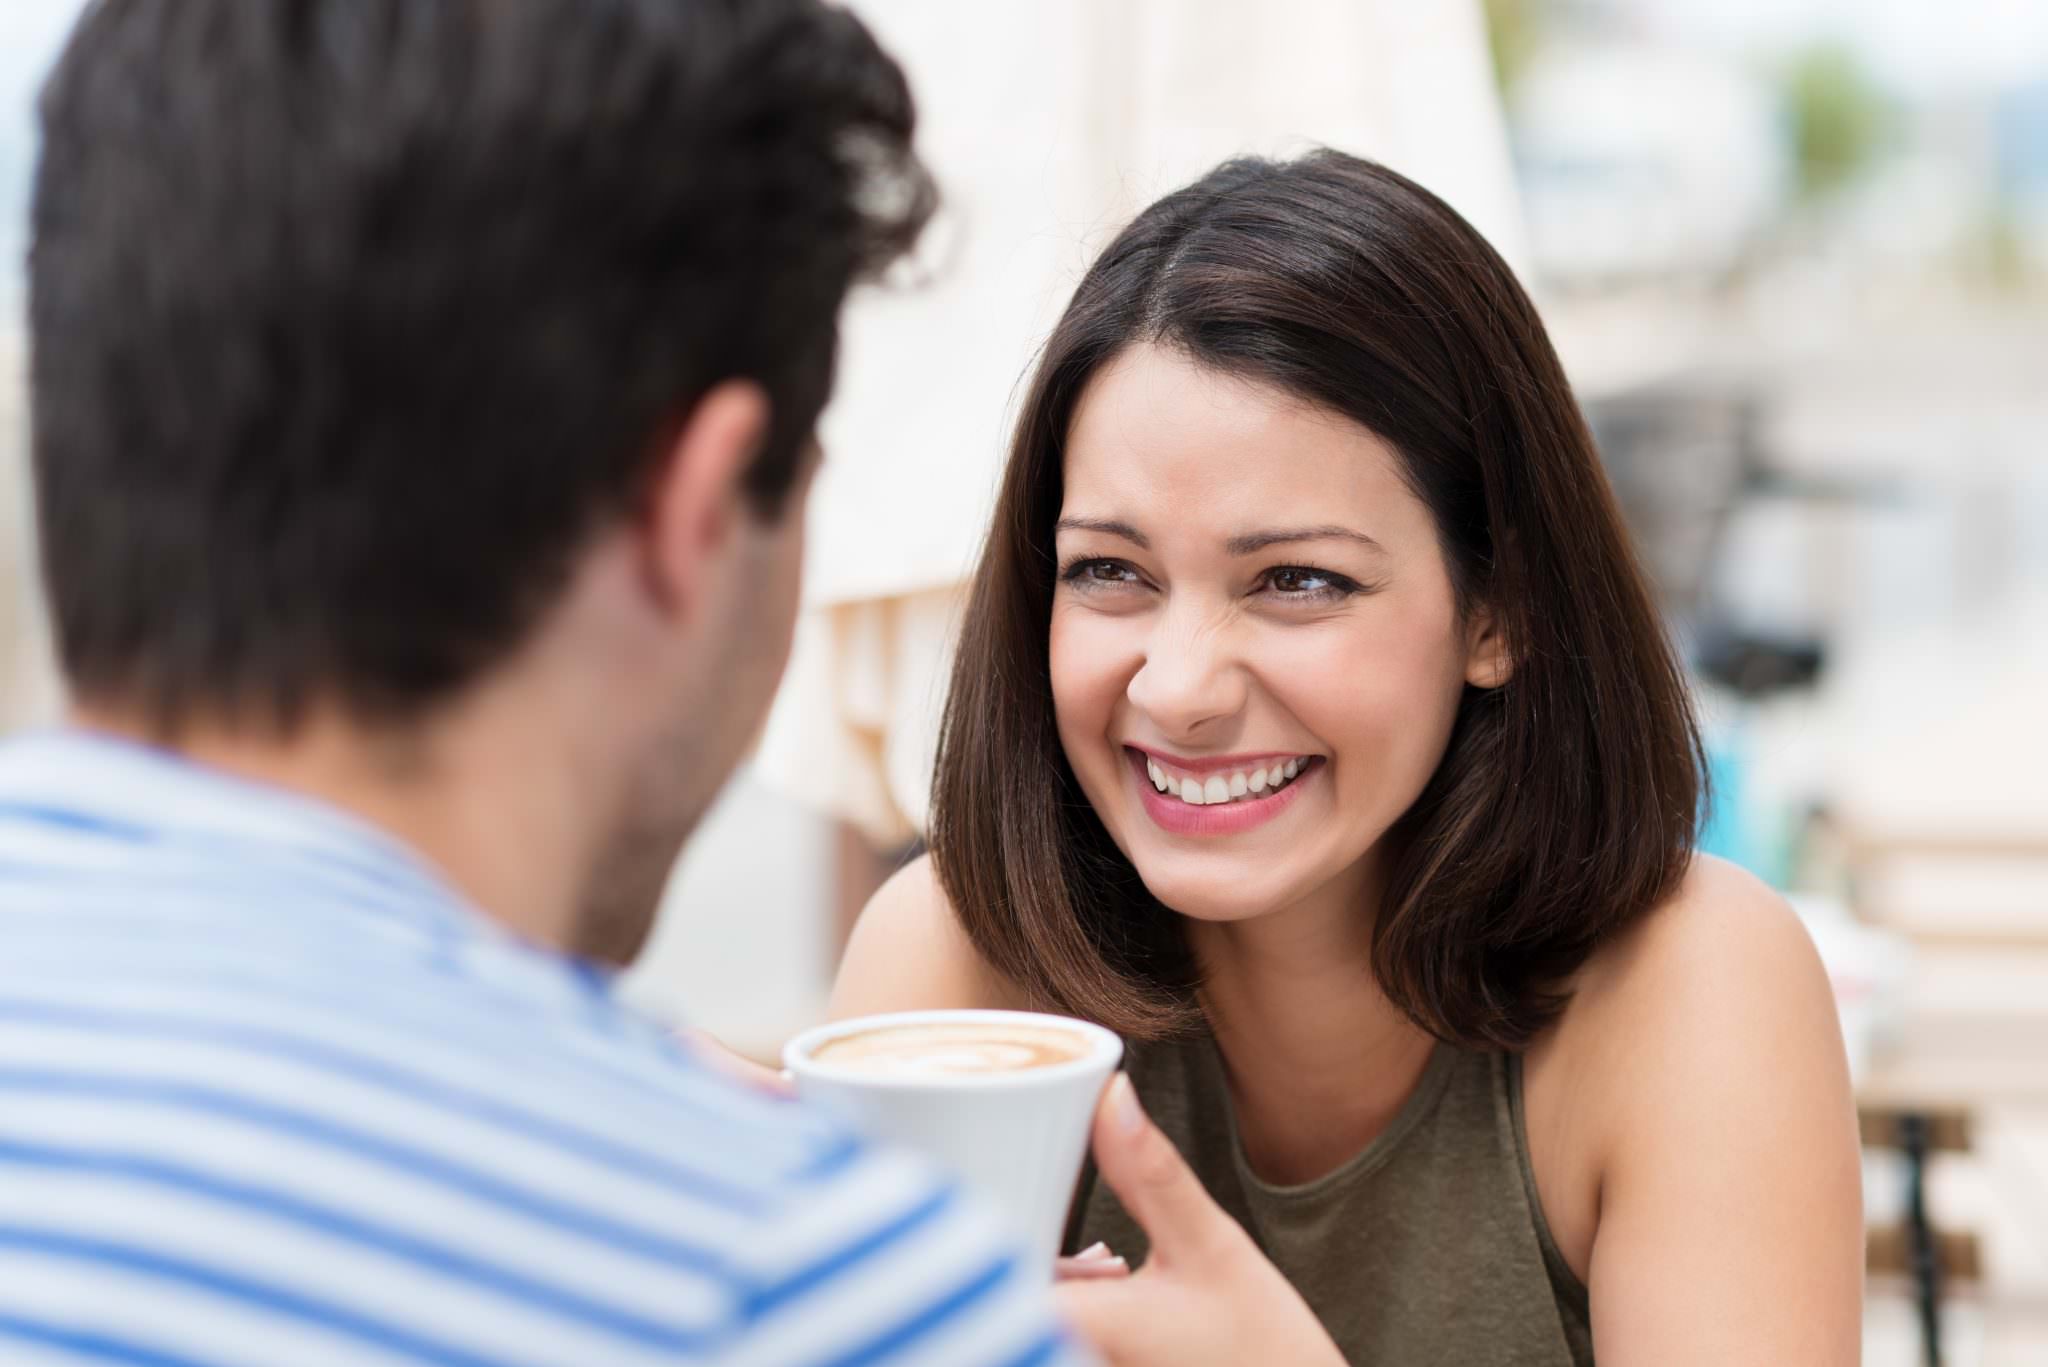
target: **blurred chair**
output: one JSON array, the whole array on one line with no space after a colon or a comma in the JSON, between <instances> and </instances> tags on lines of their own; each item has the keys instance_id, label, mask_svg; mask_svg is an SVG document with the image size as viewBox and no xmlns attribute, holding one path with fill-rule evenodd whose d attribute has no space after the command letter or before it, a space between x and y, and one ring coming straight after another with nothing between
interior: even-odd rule
<instances>
[{"instance_id":1,"label":"blurred chair","mask_svg":"<svg viewBox=\"0 0 2048 1367\"><path fill-rule=\"evenodd\" d=\"M2033 1115L2035 1147L2048 1141L2037 1118L2048 1111L2048 925L2048 833L1849 828L1843 840L1847 877L1863 915L1915 945L1917 989L1858 1091L1865 1145L1894 1150L1904 1157L1901 1220L1870 1231L1870 1271L1906 1278L1914 1299L1928 1364L1941 1363L1945 1304L1956 1291L1975 1289L1995 1305L1980 1233L1933 1210L1926 1194L1930 1169L1939 1156L1982 1162L1975 1135L1993 1118ZM1971 888L1988 889L2002 881L2020 892L2000 906L1972 906ZM2038 1205L2016 1221L2024 1228L2048 1231L2048 1207ZM1890 886L1907 863L1916 867L1905 895Z\"/></svg>"}]
</instances>

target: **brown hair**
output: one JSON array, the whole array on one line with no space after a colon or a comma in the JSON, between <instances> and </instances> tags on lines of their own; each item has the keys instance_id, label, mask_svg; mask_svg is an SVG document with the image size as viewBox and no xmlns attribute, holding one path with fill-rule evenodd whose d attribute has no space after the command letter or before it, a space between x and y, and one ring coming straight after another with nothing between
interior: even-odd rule
<instances>
[{"instance_id":1,"label":"brown hair","mask_svg":"<svg viewBox=\"0 0 2048 1367\"><path fill-rule=\"evenodd\" d=\"M1048 670L1054 526L1063 497L1063 447L1079 395L1104 363L1134 343L1168 344L1214 370L1274 386L1362 424L1399 452L1408 484L1432 512L1462 612L1484 606L1504 633L1515 669L1498 689L1466 689L1445 756L1421 796L1391 832L1391 874L1373 936L1374 972L1391 999L1434 1036L1476 1047L1521 1049L1562 1011L1571 977L1598 944L1670 893L1687 868L1699 818L1705 773L1689 693L1568 384L1532 303L1493 249L1444 202L1378 164L1323 150L1290 162L1234 160L1146 209L1092 266L1047 342L1024 404L967 613L942 726L930 837L937 873L970 939L991 964L1044 1003L1143 1039L1179 1033L1200 1022L1199 975L1176 915L1149 894L1080 791L1058 740Z\"/></svg>"}]
</instances>

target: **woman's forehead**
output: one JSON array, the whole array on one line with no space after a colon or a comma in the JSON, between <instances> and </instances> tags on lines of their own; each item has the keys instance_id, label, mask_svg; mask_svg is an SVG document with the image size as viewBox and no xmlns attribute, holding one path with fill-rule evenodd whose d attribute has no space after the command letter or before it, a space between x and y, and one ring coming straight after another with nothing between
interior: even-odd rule
<instances>
[{"instance_id":1,"label":"woman's forehead","mask_svg":"<svg viewBox=\"0 0 2048 1367\"><path fill-rule=\"evenodd\" d=\"M1276 388L1202 366L1175 350L1143 345L1127 352L1098 371L1081 396L1065 446L1063 516L1132 521L1220 524L1273 525L1290 523L1427 518L1427 511L1408 489L1393 449L1366 428Z\"/></svg>"}]
</instances>

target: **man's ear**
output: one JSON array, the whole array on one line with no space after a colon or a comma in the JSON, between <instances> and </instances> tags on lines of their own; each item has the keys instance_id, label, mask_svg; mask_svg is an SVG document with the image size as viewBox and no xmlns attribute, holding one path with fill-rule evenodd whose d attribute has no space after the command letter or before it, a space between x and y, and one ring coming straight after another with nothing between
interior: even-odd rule
<instances>
[{"instance_id":1,"label":"man's ear","mask_svg":"<svg viewBox=\"0 0 2048 1367\"><path fill-rule=\"evenodd\" d=\"M1468 684L1484 689L1493 689L1505 684L1512 675L1514 663L1508 641L1491 607L1479 607L1472 615L1467 631L1468 648L1465 677Z\"/></svg>"},{"instance_id":2,"label":"man's ear","mask_svg":"<svg viewBox=\"0 0 2048 1367\"><path fill-rule=\"evenodd\" d=\"M729 545L744 511L744 481L768 435L771 408L765 390L751 381L729 380L708 391L688 414L673 440L649 490L645 514L648 580L658 600L672 611L686 610L693 601L707 566Z\"/></svg>"}]
</instances>

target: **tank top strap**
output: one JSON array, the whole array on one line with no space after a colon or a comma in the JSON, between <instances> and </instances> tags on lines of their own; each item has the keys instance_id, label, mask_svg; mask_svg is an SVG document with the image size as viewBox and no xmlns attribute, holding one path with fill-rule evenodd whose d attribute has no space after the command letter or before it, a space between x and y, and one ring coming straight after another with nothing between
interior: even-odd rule
<instances>
[{"instance_id":1,"label":"tank top strap","mask_svg":"<svg viewBox=\"0 0 2048 1367\"><path fill-rule=\"evenodd\" d=\"M1566 1319L1567 1334L1577 1338L1581 1333L1590 1353L1590 1301L1588 1289L1571 1268L1556 1243L1543 1206L1532 1163L1527 1135L1523 1059L1517 1054L1495 1056L1497 1082L1527 1204L1549 1282Z\"/></svg>"}]
</instances>

